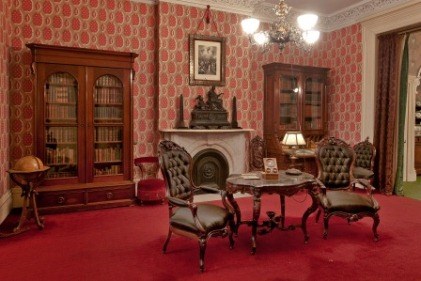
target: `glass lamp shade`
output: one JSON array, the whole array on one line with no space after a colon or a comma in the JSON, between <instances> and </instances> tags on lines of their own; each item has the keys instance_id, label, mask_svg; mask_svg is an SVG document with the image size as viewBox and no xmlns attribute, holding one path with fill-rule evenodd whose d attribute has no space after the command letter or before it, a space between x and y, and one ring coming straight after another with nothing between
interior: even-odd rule
<instances>
[{"instance_id":1,"label":"glass lamp shade","mask_svg":"<svg viewBox=\"0 0 421 281\"><path fill-rule=\"evenodd\" d=\"M267 33L263 32L260 32L253 34L253 39L257 44L262 45L263 45L269 42L269 37Z\"/></svg>"},{"instance_id":2,"label":"glass lamp shade","mask_svg":"<svg viewBox=\"0 0 421 281\"><path fill-rule=\"evenodd\" d=\"M302 35L305 42L309 44L313 44L319 39L320 33L319 31L313 30L307 30L309 31L304 31Z\"/></svg>"},{"instance_id":3,"label":"glass lamp shade","mask_svg":"<svg viewBox=\"0 0 421 281\"><path fill-rule=\"evenodd\" d=\"M290 132L286 132L281 144L293 147L296 146L305 145L306 143L304 138L301 132L299 131L288 131Z\"/></svg>"},{"instance_id":4,"label":"glass lamp shade","mask_svg":"<svg viewBox=\"0 0 421 281\"><path fill-rule=\"evenodd\" d=\"M244 32L250 35L251 34L255 33L258 28L260 24L260 22L258 19L252 18L248 18L241 21L241 25Z\"/></svg>"},{"instance_id":5,"label":"glass lamp shade","mask_svg":"<svg viewBox=\"0 0 421 281\"><path fill-rule=\"evenodd\" d=\"M297 21L298 25L301 29L306 31L309 30L313 29L316 24L318 20L318 16L314 14L304 14L297 17Z\"/></svg>"}]
</instances>

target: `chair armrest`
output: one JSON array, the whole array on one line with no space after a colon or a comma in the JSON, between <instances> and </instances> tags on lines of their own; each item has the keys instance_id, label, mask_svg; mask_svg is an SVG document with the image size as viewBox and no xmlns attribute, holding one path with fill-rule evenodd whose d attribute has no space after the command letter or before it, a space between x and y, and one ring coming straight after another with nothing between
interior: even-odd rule
<instances>
[{"instance_id":1,"label":"chair armrest","mask_svg":"<svg viewBox=\"0 0 421 281\"><path fill-rule=\"evenodd\" d=\"M198 190L202 190L208 193L216 194L220 194L221 196L222 202L224 206L230 213L234 214L234 210L233 206L229 202L227 198L227 192L223 190L218 189L210 186L201 186L196 189Z\"/></svg>"},{"instance_id":2,"label":"chair armrest","mask_svg":"<svg viewBox=\"0 0 421 281\"><path fill-rule=\"evenodd\" d=\"M356 182L357 183L361 185L367 192L367 194L371 196L372 195L372 191L376 189L371 185L371 184L369 180L365 179L354 179L354 183L351 185L355 187Z\"/></svg>"},{"instance_id":3,"label":"chair armrest","mask_svg":"<svg viewBox=\"0 0 421 281\"><path fill-rule=\"evenodd\" d=\"M190 206L190 202L174 197L168 196L167 198L170 204L177 207L188 207Z\"/></svg>"},{"instance_id":4,"label":"chair armrest","mask_svg":"<svg viewBox=\"0 0 421 281\"><path fill-rule=\"evenodd\" d=\"M167 198L170 205L170 209L175 206L177 207L186 208L190 209L191 212L193 217L194 222L197 228L203 233L205 233L205 230L203 226L200 222L197 216L197 205L193 203L174 197L168 196Z\"/></svg>"},{"instance_id":5,"label":"chair armrest","mask_svg":"<svg viewBox=\"0 0 421 281\"><path fill-rule=\"evenodd\" d=\"M199 190L205 191L207 193L212 193L217 194L221 192L222 191L218 189L210 186L199 186L198 189Z\"/></svg>"},{"instance_id":6,"label":"chair armrest","mask_svg":"<svg viewBox=\"0 0 421 281\"><path fill-rule=\"evenodd\" d=\"M325 185L318 179L316 177L315 182L317 187L318 186L319 193L320 191L324 196L326 195L326 191L327 189Z\"/></svg>"}]
</instances>

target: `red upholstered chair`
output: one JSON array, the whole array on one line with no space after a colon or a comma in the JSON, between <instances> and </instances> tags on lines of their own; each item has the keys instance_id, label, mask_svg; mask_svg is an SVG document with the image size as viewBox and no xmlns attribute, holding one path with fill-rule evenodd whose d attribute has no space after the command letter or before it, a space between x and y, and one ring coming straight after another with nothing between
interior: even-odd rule
<instances>
[{"instance_id":1,"label":"red upholstered chair","mask_svg":"<svg viewBox=\"0 0 421 281\"><path fill-rule=\"evenodd\" d=\"M137 195L140 204L142 204L146 201L159 201L164 204L165 195L165 191L166 187L165 182L163 179L158 178L159 168L159 162L158 157L151 156L149 157L140 157L135 159L134 163L140 170L140 181L138 182Z\"/></svg>"}]
</instances>

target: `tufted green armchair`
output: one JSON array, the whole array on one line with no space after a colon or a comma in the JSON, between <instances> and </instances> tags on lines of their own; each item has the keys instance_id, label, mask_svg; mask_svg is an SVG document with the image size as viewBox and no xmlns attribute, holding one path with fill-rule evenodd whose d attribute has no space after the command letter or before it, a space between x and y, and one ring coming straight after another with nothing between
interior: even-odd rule
<instances>
[{"instance_id":1,"label":"tufted green armchair","mask_svg":"<svg viewBox=\"0 0 421 281\"><path fill-rule=\"evenodd\" d=\"M355 155L354 150L342 140L332 137L322 139L319 143L316 152L316 160L318 168L318 176L317 180L319 184L318 201L319 199L319 211L316 217L317 222L322 211L323 212L324 230L323 237L327 239L329 219L333 216L337 216L345 218L349 222L353 222L367 216L373 218L373 225L372 230L374 234L374 241L378 240L377 228L380 221L378 214L379 206L377 202L372 195L373 188L368 180L362 179L354 179L353 170L355 159ZM355 183L357 182L364 188L365 194L360 191L356 192Z\"/></svg>"},{"instance_id":2,"label":"tufted green armchair","mask_svg":"<svg viewBox=\"0 0 421 281\"><path fill-rule=\"evenodd\" d=\"M204 260L207 241L210 237L215 236L225 237L229 235L230 249L234 246L233 233L235 228L234 219L234 210L227 200L225 192L211 187L196 187L192 181L191 173L192 159L188 152L183 148L171 141L164 140L159 143L159 160L162 173L166 182L167 196L169 207L169 230L168 235L163 247L163 252L165 253L170 239L173 233L192 238L197 239L199 243L200 253L200 270L204 272ZM223 207L211 204L196 204L193 202L194 194L198 191L213 193L221 193L222 199Z\"/></svg>"},{"instance_id":3,"label":"tufted green armchair","mask_svg":"<svg viewBox=\"0 0 421 281\"><path fill-rule=\"evenodd\" d=\"M355 164L353 172L355 178L361 178L366 179L372 181L374 174L373 170L374 166L374 161L376 154L376 149L373 144L369 142L368 136L364 141L359 143L355 144L353 148L356 155Z\"/></svg>"}]
</instances>

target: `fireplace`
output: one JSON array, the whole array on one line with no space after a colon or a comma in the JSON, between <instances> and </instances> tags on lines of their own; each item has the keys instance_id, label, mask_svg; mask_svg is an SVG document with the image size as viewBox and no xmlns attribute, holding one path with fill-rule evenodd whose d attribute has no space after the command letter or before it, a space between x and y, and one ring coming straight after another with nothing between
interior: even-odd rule
<instances>
[{"instance_id":1,"label":"fireplace","mask_svg":"<svg viewBox=\"0 0 421 281\"><path fill-rule=\"evenodd\" d=\"M205 149L197 153L193 158L193 166L192 171L193 181L197 186L204 185L213 186L219 189L225 189L225 182L229 174L229 169L228 162L226 158L222 153L217 150L213 149Z\"/></svg>"},{"instance_id":2,"label":"fireplace","mask_svg":"<svg viewBox=\"0 0 421 281\"><path fill-rule=\"evenodd\" d=\"M193 158L193 179L196 185L207 184L217 186L221 188L225 187L225 181L229 174L240 174L248 171L248 154L250 135L253 130L249 129L165 129L161 131L163 139L170 140L185 148Z\"/></svg>"}]
</instances>

